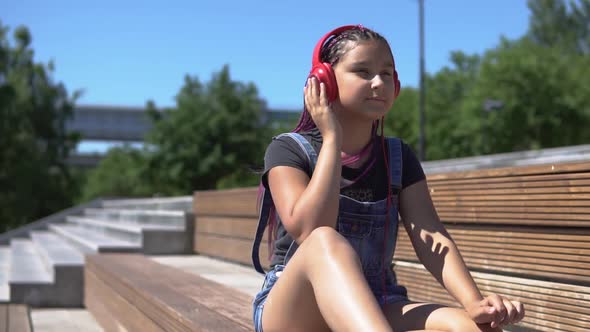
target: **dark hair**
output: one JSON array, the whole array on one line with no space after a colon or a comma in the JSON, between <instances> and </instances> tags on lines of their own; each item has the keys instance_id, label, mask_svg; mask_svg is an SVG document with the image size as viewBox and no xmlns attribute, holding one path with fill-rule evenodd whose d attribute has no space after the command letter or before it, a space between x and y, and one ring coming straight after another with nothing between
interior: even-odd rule
<instances>
[{"instance_id":1,"label":"dark hair","mask_svg":"<svg viewBox=\"0 0 590 332\"><path fill-rule=\"evenodd\" d=\"M333 67L337 64L344 55L355 46L364 41L379 41L384 43L388 48L391 51L389 44L383 36L372 30L359 25L358 26L343 32L326 40L320 51L320 61L324 63L328 63ZM305 106L298 123L293 132L309 131L310 130L316 128L316 126L311 116Z\"/></svg>"}]
</instances>

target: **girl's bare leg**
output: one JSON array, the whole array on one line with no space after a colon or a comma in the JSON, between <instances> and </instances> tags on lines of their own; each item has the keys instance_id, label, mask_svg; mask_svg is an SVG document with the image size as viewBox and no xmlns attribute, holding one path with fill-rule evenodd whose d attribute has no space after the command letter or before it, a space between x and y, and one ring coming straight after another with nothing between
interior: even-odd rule
<instances>
[{"instance_id":1,"label":"girl's bare leg","mask_svg":"<svg viewBox=\"0 0 590 332\"><path fill-rule=\"evenodd\" d=\"M264 332L284 331L392 331L383 312L373 295L365 279L358 256L347 240L331 227L319 227L312 232L301 245L293 256L270 292L264 307L262 318Z\"/></svg>"}]
</instances>

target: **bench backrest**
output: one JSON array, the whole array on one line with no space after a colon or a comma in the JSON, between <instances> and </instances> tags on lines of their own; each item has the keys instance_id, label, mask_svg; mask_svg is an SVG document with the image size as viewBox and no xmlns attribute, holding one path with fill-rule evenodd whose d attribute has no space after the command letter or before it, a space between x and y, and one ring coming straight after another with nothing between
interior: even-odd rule
<instances>
[{"instance_id":1,"label":"bench backrest","mask_svg":"<svg viewBox=\"0 0 590 332\"><path fill-rule=\"evenodd\" d=\"M193 244L195 253L211 256L247 265L252 265L251 258L252 245L259 217L256 208L257 188L243 188L239 189L212 191L198 191L194 193L195 233ZM267 242L263 240L260 250L262 267L268 268ZM267 239L269 232L265 232L263 239Z\"/></svg>"},{"instance_id":2,"label":"bench backrest","mask_svg":"<svg viewBox=\"0 0 590 332\"><path fill-rule=\"evenodd\" d=\"M531 277L551 281L590 285L590 162L572 164L528 166L433 175L428 177L428 184L439 216L455 240L470 269L501 274ZM418 262L405 232L399 232L400 239L395 259Z\"/></svg>"}]
</instances>

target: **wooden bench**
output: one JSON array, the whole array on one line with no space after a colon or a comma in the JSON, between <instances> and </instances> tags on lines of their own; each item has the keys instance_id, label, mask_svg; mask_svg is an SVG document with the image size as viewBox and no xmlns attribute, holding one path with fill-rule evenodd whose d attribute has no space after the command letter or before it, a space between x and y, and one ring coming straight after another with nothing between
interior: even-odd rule
<instances>
[{"instance_id":1,"label":"wooden bench","mask_svg":"<svg viewBox=\"0 0 590 332\"><path fill-rule=\"evenodd\" d=\"M166 265L160 264L140 254L102 254L86 256L85 281L85 305L103 328L107 331L226 331L251 331L253 325L251 300L250 296L217 283Z\"/></svg>"},{"instance_id":2,"label":"wooden bench","mask_svg":"<svg viewBox=\"0 0 590 332\"><path fill-rule=\"evenodd\" d=\"M475 280L484 294L492 292L522 301L528 310L525 320L510 330L515 331L590 331L590 162L568 164L525 166L428 175L427 179L433 200L441 219L457 244ZM194 193L195 232L194 249L196 253L220 258L251 266L250 251L257 223L256 199L257 187L216 191L199 191ZM450 305L458 305L418 261L405 231L401 225L393 264L400 283L408 288L410 299L417 301L438 302ZM261 261L268 266L266 240L261 247Z\"/></svg>"},{"instance_id":3,"label":"wooden bench","mask_svg":"<svg viewBox=\"0 0 590 332\"><path fill-rule=\"evenodd\" d=\"M259 215L256 209L257 188L242 188L229 190L209 191L198 191L193 194L193 211L195 218L194 252L200 254L251 266L251 256L252 244L256 229ZM268 250L267 241L268 233L266 230L260 247L261 265L268 270L269 263L267 254Z\"/></svg>"},{"instance_id":4,"label":"wooden bench","mask_svg":"<svg viewBox=\"0 0 590 332\"><path fill-rule=\"evenodd\" d=\"M523 302L527 309L527 318L519 325L541 331L590 331L590 162L570 164L529 166L428 175L429 188L440 217L459 248L467 265L484 293L495 292ZM457 304L435 280L419 263L406 233L400 231L394 262L399 281L408 288L410 298L420 301L437 301L452 305Z\"/></svg>"},{"instance_id":5,"label":"wooden bench","mask_svg":"<svg viewBox=\"0 0 590 332\"><path fill-rule=\"evenodd\" d=\"M0 304L0 332L32 332L32 324L30 314L30 309L27 305L17 304Z\"/></svg>"}]
</instances>

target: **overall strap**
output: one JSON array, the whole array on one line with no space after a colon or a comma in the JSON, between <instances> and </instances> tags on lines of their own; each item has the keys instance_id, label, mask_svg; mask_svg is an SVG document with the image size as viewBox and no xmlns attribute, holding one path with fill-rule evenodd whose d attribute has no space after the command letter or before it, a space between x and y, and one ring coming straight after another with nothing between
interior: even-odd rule
<instances>
[{"instance_id":1,"label":"overall strap","mask_svg":"<svg viewBox=\"0 0 590 332\"><path fill-rule=\"evenodd\" d=\"M277 138L287 136L293 139L301 148L304 152L309 162L311 168L311 172L313 173L318 157L317 153L310 143L301 135L298 133L284 133L274 137Z\"/></svg>"},{"instance_id":2,"label":"overall strap","mask_svg":"<svg viewBox=\"0 0 590 332\"><path fill-rule=\"evenodd\" d=\"M387 139L387 144L389 151L389 167L391 182L391 187L393 195L398 195L402 188L402 171L403 167L402 148L402 142L399 138L389 137Z\"/></svg>"},{"instance_id":3,"label":"overall strap","mask_svg":"<svg viewBox=\"0 0 590 332\"><path fill-rule=\"evenodd\" d=\"M261 265L259 255L260 244L270 215L270 210L274 205L270 191L263 188L262 197L262 202L259 215L259 219L251 254L253 265L257 272L265 274L265 272ZM274 139L284 136L287 136L293 139L301 148L305 154L310 164L312 173L317 162L317 153L308 141L304 137L297 133L285 133L275 137Z\"/></svg>"},{"instance_id":4,"label":"overall strap","mask_svg":"<svg viewBox=\"0 0 590 332\"><path fill-rule=\"evenodd\" d=\"M251 255L252 259L253 265L256 271L260 273L265 274L265 272L261 265L259 255L259 249L265 229L267 225L268 219L270 214L270 210L274 203L273 204L272 198L269 191L263 188L262 197L262 202L259 215L259 219L254 241Z\"/></svg>"}]
</instances>

